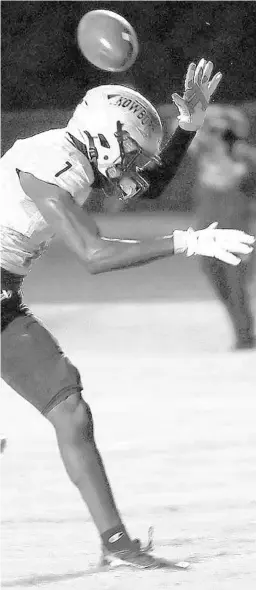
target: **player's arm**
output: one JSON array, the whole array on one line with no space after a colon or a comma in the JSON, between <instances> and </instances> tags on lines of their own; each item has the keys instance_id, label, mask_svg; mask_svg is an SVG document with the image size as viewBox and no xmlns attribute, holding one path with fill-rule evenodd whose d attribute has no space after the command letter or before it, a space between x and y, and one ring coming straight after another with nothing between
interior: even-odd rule
<instances>
[{"instance_id":1,"label":"player's arm","mask_svg":"<svg viewBox=\"0 0 256 590\"><path fill-rule=\"evenodd\" d=\"M141 241L137 240L126 240L102 237L95 220L76 204L69 193L57 186L40 180L28 173L20 172L19 176L21 185L24 191L35 203L44 218L53 228L53 232L63 239L69 247L87 267L91 273L98 273L146 263L178 253L197 254L214 256L231 264L235 265L240 262L240 258L233 254L249 254L253 249L248 245L253 243L255 238L237 230L217 230L215 226L196 232L192 230L184 231L174 231L173 235L169 235Z\"/></svg>"},{"instance_id":2,"label":"player's arm","mask_svg":"<svg viewBox=\"0 0 256 590\"><path fill-rule=\"evenodd\" d=\"M183 130L180 126L178 126L171 138L160 153L161 166L146 165L142 170L142 174L149 184L149 189L144 193L143 198L158 198L165 188L171 181L174 177L188 149L191 142L195 136L195 132Z\"/></svg>"},{"instance_id":3,"label":"player's arm","mask_svg":"<svg viewBox=\"0 0 256 590\"><path fill-rule=\"evenodd\" d=\"M142 171L143 175L150 183L150 187L145 196L147 198L157 198L173 178L192 140L197 132L203 124L207 108L209 104L211 97L215 91L222 77L220 71L210 80L213 68L212 62L201 59L198 65L191 63L188 68L185 81L185 91L182 97L175 93L171 96L179 111L178 126L172 137L160 153L161 166L152 167L151 164L145 166Z\"/></svg>"},{"instance_id":4,"label":"player's arm","mask_svg":"<svg viewBox=\"0 0 256 590\"><path fill-rule=\"evenodd\" d=\"M162 236L158 238L143 240L126 240L102 237L99 229L93 218L76 204L70 194L59 187L42 181L27 173L20 172L19 177L24 192L34 201L44 218L52 227L54 233L60 236L92 273L97 273L139 265L179 253L185 253L189 256L196 254L214 257L236 266L240 261L239 254L249 254L253 248L254 238L240 231L234 230L220 230L216 229L217 224L212 224L209 228L195 232L191 229L184 231L175 230L172 235Z\"/></svg>"},{"instance_id":5,"label":"player's arm","mask_svg":"<svg viewBox=\"0 0 256 590\"><path fill-rule=\"evenodd\" d=\"M90 272L95 273L124 268L134 265L150 262L160 258L174 255L174 243L173 236L164 236L141 241L137 240L126 240L102 237L94 218L76 204L70 194L56 185L47 183L38 179L29 173L19 172L19 178L23 190L34 202L46 221L52 228L54 233L64 240L67 245L87 267Z\"/></svg>"}]
</instances>

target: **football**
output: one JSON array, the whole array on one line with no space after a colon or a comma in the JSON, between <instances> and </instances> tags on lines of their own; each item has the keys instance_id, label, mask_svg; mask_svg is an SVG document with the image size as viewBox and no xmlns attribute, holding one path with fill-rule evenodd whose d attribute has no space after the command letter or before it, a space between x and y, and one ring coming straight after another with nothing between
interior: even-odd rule
<instances>
[{"instance_id":1,"label":"football","mask_svg":"<svg viewBox=\"0 0 256 590\"><path fill-rule=\"evenodd\" d=\"M85 14L80 21L77 30L77 40L79 48L85 58L93 65L102 70L112 72L120 72L128 70L134 63L138 55L139 47L136 32L127 20L118 14L107 10L94 10Z\"/></svg>"}]
</instances>

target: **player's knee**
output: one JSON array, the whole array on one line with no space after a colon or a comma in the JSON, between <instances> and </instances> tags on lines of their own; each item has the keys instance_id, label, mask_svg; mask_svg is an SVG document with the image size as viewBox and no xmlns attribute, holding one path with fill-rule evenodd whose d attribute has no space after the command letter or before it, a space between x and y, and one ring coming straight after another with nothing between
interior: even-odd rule
<instances>
[{"instance_id":1,"label":"player's knee","mask_svg":"<svg viewBox=\"0 0 256 590\"><path fill-rule=\"evenodd\" d=\"M48 413L47 418L53 425L57 433L71 438L77 435L82 435L85 440L93 440L93 420L91 410L88 404L83 399L80 393L76 393L71 395L61 402Z\"/></svg>"}]
</instances>

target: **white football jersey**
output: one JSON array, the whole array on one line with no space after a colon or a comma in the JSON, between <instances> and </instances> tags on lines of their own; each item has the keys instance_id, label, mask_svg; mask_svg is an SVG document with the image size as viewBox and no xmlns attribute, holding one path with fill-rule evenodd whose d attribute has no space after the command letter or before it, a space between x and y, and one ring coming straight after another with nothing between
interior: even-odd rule
<instances>
[{"instance_id":1,"label":"white football jersey","mask_svg":"<svg viewBox=\"0 0 256 590\"><path fill-rule=\"evenodd\" d=\"M56 185L69 192L78 204L82 205L88 198L94 178L93 170L87 158L71 143L65 129L58 129L44 132L23 140L17 140L9 151L1 158L0 165L1 189L1 265L11 272L23 275L27 274L30 268L32 260L38 257L47 247L53 235L52 229L44 219L33 201L25 194L20 185L18 171L30 173L41 180Z\"/></svg>"}]
</instances>

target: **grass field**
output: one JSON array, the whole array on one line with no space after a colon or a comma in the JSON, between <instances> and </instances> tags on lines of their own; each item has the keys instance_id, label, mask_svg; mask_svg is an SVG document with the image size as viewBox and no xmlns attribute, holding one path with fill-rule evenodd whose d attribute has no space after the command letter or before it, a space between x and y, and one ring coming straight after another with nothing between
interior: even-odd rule
<instances>
[{"instance_id":1,"label":"grass field","mask_svg":"<svg viewBox=\"0 0 256 590\"><path fill-rule=\"evenodd\" d=\"M8 447L1 459L2 493L1 501L2 523L2 588L26 588L41 587L47 590L159 590L179 587L185 590L254 590L256 586L256 445L255 419L256 403L255 352L231 353L229 349L232 342L230 328L221 305L213 298L209 288L192 261L193 272L188 273L189 263L161 263L123 273L116 273L114 280L99 278L94 293L90 277L86 291L81 270L75 283L76 264L72 266L61 300L58 284L67 262L65 256L55 265L61 248L57 245L29 279L26 294L33 310L55 334L68 354L81 371L85 396L93 409L97 439L121 510L131 535L146 538L149 525L155 527L155 551L158 555L192 563L188 572L130 572L118 570L111 572L93 573L99 554L99 541L93 525L77 491L68 480L59 458L52 429L36 411L6 386L2 386L2 425L8 438Z\"/></svg>"}]
</instances>

